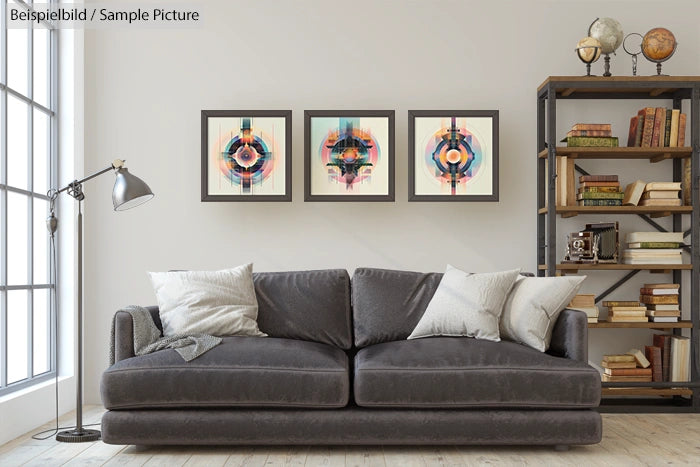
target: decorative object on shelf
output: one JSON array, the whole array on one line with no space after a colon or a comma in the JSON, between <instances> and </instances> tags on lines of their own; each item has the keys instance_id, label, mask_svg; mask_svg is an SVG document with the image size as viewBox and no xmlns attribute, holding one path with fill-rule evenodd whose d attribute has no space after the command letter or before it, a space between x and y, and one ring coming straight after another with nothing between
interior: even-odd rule
<instances>
[{"instance_id":1,"label":"decorative object on shelf","mask_svg":"<svg viewBox=\"0 0 700 467\"><path fill-rule=\"evenodd\" d=\"M429 111L410 110L408 114L409 118L409 201L498 201L499 110Z\"/></svg>"},{"instance_id":2,"label":"decorative object on shelf","mask_svg":"<svg viewBox=\"0 0 700 467\"><path fill-rule=\"evenodd\" d=\"M55 202L61 192L66 192L78 201L77 224L77 283L76 287L77 305L76 315L77 325L77 361L76 384L76 426L72 429L59 432L56 436L56 440L62 442L85 442L99 440L101 435L100 430L84 429L82 422L83 350L83 227L82 201L86 198L82 187L83 183L107 172L114 171L116 177L112 195L114 211L122 211L135 207L148 201L154 196L148 185L139 178L129 173L124 165L125 161L117 159L108 167L80 180L75 180L61 189L52 189L47 194L50 200L50 214L45 223L52 238L55 234L58 226L58 220L55 216Z\"/></svg>"},{"instance_id":3,"label":"decorative object on shelf","mask_svg":"<svg viewBox=\"0 0 700 467\"><path fill-rule=\"evenodd\" d=\"M305 201L394 201L394 110L341 111L324 110L322 111L305 111Z\"/></svg>"},{"instance_id":4,"label":"decorative object on shelf","mask_svg":"<svg viewBox=\"0 0 700 467\"><path fill-rule=\"evenodd\" d=\"M670 58L675 53L677 46L677 42L672 32L667 29L658 27L652 29L645 34L642 40L641 49L642 53L646 59L656 64L657 70L657 75L661 76L662 63Z\"/></svg>"},{"instance_id":5,"label":"decorative object on shelf","mask_svg":"<svg viewBox=\"0 0 700 467\"><path fill-rule=\"evenodd\" d=\"M601 52L605 55L604 62L604 77L613 76L610 72L610 54L614 54L617 49L622 43L624 34L620 23L616 20L612 18L596 18L589 27L588 32L588 36L598 40L601 44Z\"/></svg>"},{"instance_id":6,"label":"decorative object on shelf","mask_svg":"<svg viewBox=\"0 0 700 467\"><path fill-rule=\"evenodd\" d=\"M643 36L638 33L630 33L625 36L622 46L624 51L628 54L632 56L632 76L637 76L637 64L638 60L637 57L642 51L642 44ZM639 38L639 45L631 41L635 38Z\"/></svg>"},{"instance_id":7,"label":"decorative object on shelf","mask_svg":"<svg viewBox=\"0 0 700 467\"><path fill-rule=\"evenodd\" d=\"M566 254L563 263L586 263L590 264L609 263L618 263L619 235L619 226L618 222L611 222L609 223L592 223L586 224L585 229L579 232L574 232L567 236L567 245Z\"/></svg>"},{"instance_id":8,"label":"decorative object on shelf","mask_svg":"<svg viewBox=\"0 0 700 467\"><path fill-rule=\"evenodd\" d=\"M586 66L586 76L594 76L590 74L591 64L597 61L601 54L602 45L597 39L590 37L585 37L578 42L575 50L578 57Z\"/></svg>"},{"instance_id":9,"label":"decorative object on shelf","mask_svg":"<svg viewBox=\"0 0 700 467\"><path fill-rule=\"evenodd\" d=\"M201 110L201 201L291 201L291 110Z\"/></svg>"}]
</instances>

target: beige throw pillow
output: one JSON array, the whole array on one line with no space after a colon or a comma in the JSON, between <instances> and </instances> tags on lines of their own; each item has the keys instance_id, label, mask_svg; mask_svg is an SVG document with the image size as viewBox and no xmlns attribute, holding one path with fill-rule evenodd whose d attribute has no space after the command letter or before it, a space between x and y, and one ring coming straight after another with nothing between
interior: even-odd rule
<instances>
[{"instance_id":1,"label":"beige throw pillow","mask_svg":"<svg viewBox=\"0 0 700 467\"><path fill-rule=\"evenodd\" d=\"M465 336L494 341L499 341L499 320L507 295L519 274L519 270L499 272L470 274L448 265L440 283L424 314L408 339L435 336Z\"/></svg>"},{"instance_id":2,"label":"beige throw pillow","mask_svg":"<svg viewBox=\"0 0 700 467\"><path fill-rule=\"evenodd\" d=\"M195 271L149 272L158 303L160 316L165 336L180 334L210 334L216 336L242 335L247 336L266 336L258 329L257 320L258 306L252 276L252 263L231 269L216 271Z\"/></svg>"},{"instance_id":3,"label":"beige throw pillow","mask_svg":"<svg viewBox=\"0 0 700 467\"><path fill-rule=\"evenodd\" d=\"M543 352L547 350L549 346L554 325L560 313L577 293L586 276L564 276L562 277L519 277L509 295L506 301L500 324L500 334L503 338L524 344Z\"/></svg>"}]
</instances>

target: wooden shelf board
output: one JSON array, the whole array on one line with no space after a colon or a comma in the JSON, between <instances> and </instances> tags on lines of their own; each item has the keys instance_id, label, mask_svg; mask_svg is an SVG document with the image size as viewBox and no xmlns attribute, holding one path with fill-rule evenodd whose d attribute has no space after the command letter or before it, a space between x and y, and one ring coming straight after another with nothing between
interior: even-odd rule
<instances>
[{"instance_id":1,"label":"wooden shelf board","mask_svg":"<svg viewBox=\"0 0 700 467\"><path fill-rule=\"evenodd\" d=\"M594 270L677 270L692 270L692 264L572 264L567 263L565 264L556 264L554 269L561 271ZM547 265L539 265L538 270L547 270Z\"/></svg>"},{"instance_id":2,"label":"wooden shelf board","mask_svg":"<svg viewBox=\"0 0 700 467\"><path fill-rule=\"evenodd\" d=\"M602 396L672 396L676 395L691 396L693 392L692 389L686 388L657 388L635 387L620 388L614 387L604 387L602 390Z\"/></svg>"},{"instance_id":3,"label":"wooden shelf board","mask_svg":"<svg viewBox=\"0 0 700 467\"><path fill-rule=\"evenodd\" d=\"M631 93L636 94L647 91L650 97L655 97L665 93L673 92L679 89L679 83L700 83L700 77L696 76L614 76L610 77L588 76L549 76L538 88L538 93L551 83L560 91L568 96L575 93ZM615 86L611 87L604 87L609 83Z\"/></svg>"},{"instance_id":4,"label":"wooden shelf board","mask_svg":"<svg viewBox=\"0 0 700 467\"><path fill-rule=\"evenodd\" d=\"M692 147L673 147L651 148L629 147L572 147L556 146L556 155L561 156L566 156L572 159L648 159L652 162L658 162L662 160L689 157L692 153ZM548 155L548 149L538 152L538 157L542 159L546 159Z\"/></svg>"},{"instance_id":5,"label":"wooden shelf board","mask_svg":"<svg viewBox=\"0 0 700 467\"><path fill-rule=\"evenodd\" d=\"M566 217L572 217L581 214L643 214L650 215L654 217L661 217L676 214L688 214L692 213L692 206L556 206L556 213ZM538 214L547 214L547 207L538 209Z\"/></svg>"},{"instance_id":6,"label":"wooden shelf board","mask_svg":"<svg viewBox=\"0 0 700 467\"><path fill-rule=\"evenodd\" d=\"M681 320L681 321L673 323L647 322L614 322L600 321L596 323L588 323L588 328L637 328L660 329L688 328L692 328L692 321L685 321Z\"/></svg>"}]
</instances>

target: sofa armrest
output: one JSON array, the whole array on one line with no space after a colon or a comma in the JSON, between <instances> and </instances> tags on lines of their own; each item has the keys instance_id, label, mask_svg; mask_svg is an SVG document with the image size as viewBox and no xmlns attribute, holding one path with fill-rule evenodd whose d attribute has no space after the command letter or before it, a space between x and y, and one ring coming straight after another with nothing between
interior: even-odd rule
<instances>
[{"instance_id":1,"label":"sofa armrest","mask_svg":"<svg viewBox=\"0 0 700 467\"><path fill-rule=\"evenodd\" d=\"M133 329L133 321L131 316L128 312L118 311L114 318L114 331L115 335L113 353L114 351L114 359L115 363L121 360L127 359L135 356L134 348ZM159 311L156 305L147 307L156 326L162 331L162 326L159 315Z\"/></svg>"},{"instance_id":2,"label":"sofa armrest","mask_svg":"<svg viewBox=\"0 0 700 467\"><path fill-rule=\"evenodd\" d=\"M568 309L564 309L560 314L556 323L555 323L548 353L557 356L588 363L588 334L587 317L584 312Z\"/></svg>"}]
</instances>

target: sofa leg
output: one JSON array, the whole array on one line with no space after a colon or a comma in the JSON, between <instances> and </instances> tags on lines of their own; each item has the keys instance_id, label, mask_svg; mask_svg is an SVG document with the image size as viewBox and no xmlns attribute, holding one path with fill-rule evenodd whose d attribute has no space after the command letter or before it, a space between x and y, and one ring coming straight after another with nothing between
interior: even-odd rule
<instances>
[{"instance_id":1,"label":"sofa leg","mask_svg":"<svg viewBox=\"0 0 700 467\"><path fill-rule=\"evenodd\" d=\"M561 444L560 445L556 445L554 446L554 450L558 452L564 452L569 450L569 445Z\"/></svg>"}]
</instances>

